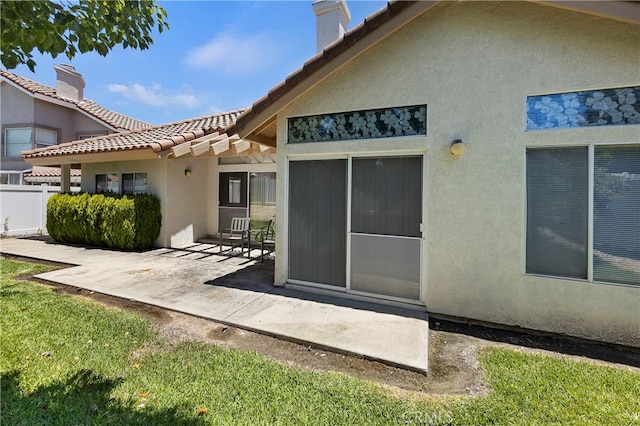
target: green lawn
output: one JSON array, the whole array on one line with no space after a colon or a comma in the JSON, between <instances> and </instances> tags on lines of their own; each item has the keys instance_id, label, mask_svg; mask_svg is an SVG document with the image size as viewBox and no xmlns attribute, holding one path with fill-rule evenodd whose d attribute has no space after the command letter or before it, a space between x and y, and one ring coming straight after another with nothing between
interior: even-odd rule
<instances>
[{"instance_id":1,"label":"green lawn","mask_svg":"<svg viewBox=\"0 0 640 426\"><path fill-rule=\"evenodd\" d=\"M494 347L484 350L481 360L491 392L487 397L422 396L399 398L378 385L339 374L315 373L288 367L251 352L220 348L202 343L169 344L160 340L146 320L133 313L105 308L86 300L53 292L51 288L35 283L14 280L21 274L45 271L47 267L1 259L0 322L1 424L60 424L159 424L247 424L373 425L378 424L522 424L631 425L640 423L640 373Z\"/></svg>"}]
</instances>

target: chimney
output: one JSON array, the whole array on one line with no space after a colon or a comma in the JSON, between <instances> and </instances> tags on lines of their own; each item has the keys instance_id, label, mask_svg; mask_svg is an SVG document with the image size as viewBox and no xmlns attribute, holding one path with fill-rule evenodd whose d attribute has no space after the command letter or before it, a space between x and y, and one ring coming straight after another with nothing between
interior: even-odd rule
<instances>
[{"instance_id":1,"label":"chimney","mask_svg":"<svg viewBox=\"0 0 640 426\"><path fill-rule=\"evenodd\" d=\"M64 64L59 65L55 64L54 67L57 76L56 81L56 95L78 102L83 102L83 90L85 86L84 80L81 74L77 72L72 65Z\"/></svg>"},{"instance_id":2,"label":"chimney","mask_svg":"<svg viewBox=\"0 0 640 426\"><path fill-rule=\"evenodd\" d=\"M345 0L319 0L312 4L314 12L317 18L316 22L317 39L316 46L317 52L321 52L326 46L339 39L344 35L347 26L351 19L350 12Z\"/></svg>"}]
</instances>

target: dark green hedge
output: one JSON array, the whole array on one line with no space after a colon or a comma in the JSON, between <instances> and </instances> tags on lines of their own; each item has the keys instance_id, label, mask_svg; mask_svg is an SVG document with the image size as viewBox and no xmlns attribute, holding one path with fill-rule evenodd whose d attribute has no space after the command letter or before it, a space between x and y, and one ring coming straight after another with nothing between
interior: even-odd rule
<instances>
[{"instance_id":1,"label":"dark green hedge","mask_svg":"<svg viewBox=\"0 0 640 426\"><path fill-rule=\"evenodd\" d=\"M129 250L142 249L151 245L159 236L162 218L159 199L152 195L143 194L122 196L113 194L56 194L49 198L47 209L47 229L49 234L55 241Z\"/></svg>"}]
</instances>

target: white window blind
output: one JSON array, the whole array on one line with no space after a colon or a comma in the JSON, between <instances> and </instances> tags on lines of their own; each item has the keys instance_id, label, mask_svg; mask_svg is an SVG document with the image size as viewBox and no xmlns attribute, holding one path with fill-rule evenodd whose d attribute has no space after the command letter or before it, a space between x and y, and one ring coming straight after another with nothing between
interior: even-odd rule
<instances>
[{"instance_id":1,"label":"white window blind","mask_svg":"<svg viewBox=\"0 0 640 426\"><path fill-rule=\"evenodd\" d=\"M57 133L54 131L47 130L36 128L36 145L39 147L51 146L57 144Z\"/></svg>"},{"instance_id":2,"label":"white window blind","mask_svg":"<svg viewBox=\"0 0 640 426\"><path fill-rule=\"evenodd\" d=\"M527 214L526 273L585 279L600 282L634 285L640 285L640 144L630 145L602 145L594 147L590 156L588 147L527 149ZM589 211L589 193L593 194L592 205L593 211ZM589 188L590 176L594 186ZM594 226L589 228L590 216ZM591 236L593 247L588 246ZM590 248L594 256L589 258ZM589 268L594 272L589 277Z\"/></svg>"},{"instance_id":3,"label":"white window blind","mask_svg":"<svg viewBox=\"0 0 640 426\"><path fill-rule=\"evenodd\" d=\"M527 154L527 216L526 273L560 276L583 279L587 279L588 205L588 147L555 149L528 149Z\"/></svg>"},{"instance_id":4,"label":"white window blind","mask_svg":"<svg viewBox=\"0 0 640 426\"><path fill-rule=\"evenodd\" d=\"M640 146L595 146L594 175L594 223L593 280L598 281L640 285Z\"/></svg>"}]
</instances>

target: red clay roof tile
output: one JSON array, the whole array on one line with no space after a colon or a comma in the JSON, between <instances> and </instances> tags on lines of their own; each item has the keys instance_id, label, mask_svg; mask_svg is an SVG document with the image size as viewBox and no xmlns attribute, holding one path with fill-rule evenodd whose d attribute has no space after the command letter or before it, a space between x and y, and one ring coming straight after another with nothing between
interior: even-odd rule
<instances>
[{"instance_id":1,"label":"red clay roof tile","mask_svg":"<svg viewBox=\"0 0 640 426\"><path fill-rule=\"evenodd\" d=\"M96 119L113 128L120 130L132 130L151 126L151 124L107 109L98 104L92 100L86 98L80 102L76 101L57 95L55 88L37 82L10 72L5 70L0 70L0 75L2 78L12 82L27 91L34 94L39 94L57 100L66 102L73 105L79 110L84 112Z\"/></svg>"},{"instance_id":2,"label":"red clay roof tile","mask_svg":"<svg viewBox=\"0 0 640 426\"><path fill-rule=\"evenodd\" d=\"M160 152L169 149L178 144L187 142L208 134L216 132L223 133L226 129L245 110L236 110L192 119L139 129L111 134L83 140L23 152L22 155L24 159L32 158L65 155L141 149L151 149L155 152Z\"/></svg>"}]
</instances>

